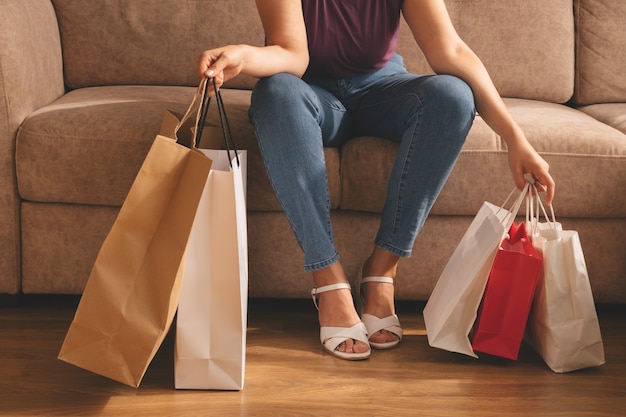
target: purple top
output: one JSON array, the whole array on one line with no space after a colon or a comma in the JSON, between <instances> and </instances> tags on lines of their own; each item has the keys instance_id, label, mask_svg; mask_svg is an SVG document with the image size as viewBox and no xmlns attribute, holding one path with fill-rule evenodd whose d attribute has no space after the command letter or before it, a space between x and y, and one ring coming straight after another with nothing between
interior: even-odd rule
<instances>
[{"instance_id":1,"label":"purple top","mask_svg":"<svg viewBox=\"0 0 626 417\"><path fill-rule=\"evenodd\" d=\"M391 59L395 51L400 23L402 0L302 0L303 11L307 31L310 59L308 74L321 75L336 77L347 77L373 71L382 67Z\"/></svg>"}]
</instances>

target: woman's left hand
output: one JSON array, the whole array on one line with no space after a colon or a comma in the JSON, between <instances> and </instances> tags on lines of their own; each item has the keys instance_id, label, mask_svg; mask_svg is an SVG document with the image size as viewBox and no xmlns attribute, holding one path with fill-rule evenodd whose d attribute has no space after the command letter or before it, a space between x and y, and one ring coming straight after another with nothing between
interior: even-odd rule
<instances>
[{"instance_id":1,"label":"woman's left hand","mask_svg":"<svg viewBox=\"0 0 626 417\"><path fill-rule=\"evenodd\" d=\"M519 189L523 188L526 181L524 175L530 173L535 180L539 190L546 192L546 204L552 204L555 193L555 183L549 171L549 165L536 151L525 138L523 140L509 141L508 146L508 156L510 168L516 185Z\"/></svg>"}]
</instances>

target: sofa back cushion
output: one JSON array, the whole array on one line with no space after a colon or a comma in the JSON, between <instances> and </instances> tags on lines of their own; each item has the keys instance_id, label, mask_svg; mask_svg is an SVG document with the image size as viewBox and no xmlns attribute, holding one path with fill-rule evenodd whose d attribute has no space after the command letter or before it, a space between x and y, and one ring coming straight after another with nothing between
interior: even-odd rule
<instances>
[{"instance_id":1,"label":"sofa back cushion","mask_svg":"<svg viewBox=\"0 0 626 417\"><path fill-rule=\"evenodd\" d=\"M577 59L577 68L575 84L576 91L574 100L580 105L613 102L626 102L626 0L575 0L575 15L577 31L577 41L576 45Z\"/></svg>"},{"instance_id":2,"label":"sofa back cushion","mask_svg":"<svg viewBox=\"0 0 626 417\"><path fill-rule=\"evenodd\" d=\"M52 0L58 16L62 41L66 85L71 88L102 85L145 84L174 85L197 85L196 65L199 54L206 49L231 43L264 44L263 30L257 14L254 0L159 0L92 0L85 2L70 0ZM574 81L574 43L573 0L446 0L451 17L460 34L482 59L503 96L564 103L572 97ZM429 72L428 66L405 25L399 42L399 52L404 56L407 67L415 72ZM228 86L250 88L255 81L251 78L237 77Z\"/></svg>"},{"instance_id":3,"label":"sofa back cushion","mask_svg":"<svg viewBox=\"0 0 626 417\"><path fill-rule=\"evenodd\" d=\"M197 85L196 69L199 55L204 50L230 43L245 43L262 46L264 40L262 27L257 13L254 0L158 0L91 0L87 1L65 0L52 0L59 22L63 52L65 83L70 88L104 85ZM238 76L230 85L236 87L251 87L253 79Z\"/></svg>"},{"instance_id":4,"label":"sofa back cushion","mask_svg":"<svg viewBox=\"0 0 626 417\"><path fill-rule=\"evenodd\" d=\"M572 0L446 0L446 4L452 20L459 34L484 62L501 95L506 97L532 99L560 103L568 101L573 96L574 76L574 25ZM416 46L406 24L402 29L398 50L404 57L408 69L415 72L431 72L423 56Z\"/></svg>"}]
</instances>

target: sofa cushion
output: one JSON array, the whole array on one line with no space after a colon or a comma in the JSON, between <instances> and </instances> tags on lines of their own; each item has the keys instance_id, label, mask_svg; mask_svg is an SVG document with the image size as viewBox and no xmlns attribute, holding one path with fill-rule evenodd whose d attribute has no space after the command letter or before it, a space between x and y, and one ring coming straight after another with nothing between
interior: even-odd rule
<instances>
[{"instance_id":1,"label":"sofa cushion","mask_svg":"<svg viewBox=\"0 0 626 417\"><path fill-rule=\"evenodd\" d=\"M79 89L72 91L54 103L35 112L19 128L17 140L17 177L21 198L32 201L121 206L127 193L154 138L159 131L164 112L168 109L183 114L196 90L188 87L110 86ZM281 210L266 175L256 142L253 126L247 118L251 92L247 90L223 89L222 93L234 139L239 149L248 149L248 207L253 210ZM337 207L339 199L339 161L337 149L325 149L332 207ZM218 116L214 110L209 111L208 123L218 124Z\"/></svg>"},{"instance_id":2,"label":"sofa cushion","mask_svg":"<svg viewBox=\"0 0 626 417\"><path fill-rule=\"evenodd\" d=\"M194 89L177 87L152 88L144 87L104 87L83 89L70 92L55 102L36 111L25 121L18 131L16 163L18 182L21 197L29 201L96 204L101 205L120 205L134 179L154 137L158 133L164 110L171 106L181 110L175 103L190 101Z\"/></svg>"},{"instance_id":3,"label":"sofa cushion","mask_svg":"<svg viewBox=\"0 0 626 417\"><path fill-rule=\"evenodd\" d=\"M575 101L579 104L590 104L612 102L626 102L626 79L624 72L626 65L626 1L620 0L575 0L575 14L577 34L576 50L577 56L576 64L575 95Z\"/></svg>"},{"instance_id":4,"label":"sofa cushion","mask_svg":"<svg viewBox=\"0 0 626 417\"><path fill-rule=\"evenodd\" d=\"M253 0L208 0L161 0L157 2L150 0L90 0L87 8L84 2L72 0L53 0L60 27L66 84L71 88L105 85L143 84L192 86L197 84L196 67L199 55L204 50L230 43L248 43L252 45L262 45L264 41L263 32ZM237 77L229 86L238 87L251 86L254 80L246 77Z\"/></svg>"},{"instance_id":5,"label":"sofa cushion","mask_svg":"<svg viewBox=\"0 0 626 417\"><path fill-rule=\"evenodd\" d=\"M597 104L581 107L580 110L602 122L607 124L617 129L626 134L626 103L605 103L603 104Z\"/></svg>"},{"instance_id":6,"label":"sofa cushion","mask_svg":"<svg viewBox=\"0 0 626 417\"><path fill-rule=\"evenodd\" d=\"M559 216L584 217L626 217L626 207L619 203L616 190L626 188L626 135L581 112L563 105L519 99L506 99L507 106L524 131L529 140L551 165L551 171L558 185L555 206ZM497 203L514 186L509 169L505 143L490 130L481 118L477 117L458 161L432 211L436 215L474 215L485 200ZM377 138L361 138L349 142L342 148L342 193L340 205L341 209L380 212L384 201L387 180L390 174L397 149L396 143Z\"/></svg>"},{"instance_id":7,"label":"sofa cushion","mask_svg":"<svg viewBox=\"0 0 626 417\"><path fill-rule=\"evenodd\" d=\"M508 97L522 98L562 103L572 98L574 77L574 26L572 8L572 0L512 0L504 1L482 0L445 0L453 22L459 34L484 62L501 95ZM406 25L403 24L397 50L404 56L409 70L419 73L431 72Z\"/></svg>"}]
</instances>

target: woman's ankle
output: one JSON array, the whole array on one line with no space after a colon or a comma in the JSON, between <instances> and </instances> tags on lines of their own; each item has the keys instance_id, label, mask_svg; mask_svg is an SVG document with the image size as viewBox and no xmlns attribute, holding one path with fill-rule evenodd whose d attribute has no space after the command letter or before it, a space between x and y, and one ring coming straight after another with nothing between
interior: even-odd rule
<instances>
[{"instance_id":1,"label":"woman's ankle","mask_svg":"<svg viewBox=\"0 0 626 417\"><path fill-rule=\"evenodd\" d=\"M364 308L363 312L374 315L378 317L383 317L395 313L394 296L395 296L394 287L388 283L374 282L361 283L361 291L364 296ZM363 278L372 276L381 277L396 278L397 269L400 257L380 248L375 247L370 256L364 264L362 274Z\"/></svg>"},{"instance_id":2,"label":"woman's ankle","mask_svg":"<svg viewBox=\"0 0 626 417\"><path fill-rule=\"evenodd\" d=\"M344 283L348 282L346 275L340 262L337 262L327 267L319 270L317 270L312 272L313 279L315 287L319 288L328 285L340 283Z\"/></svg>"},{"instance_id":3,"label":"woman's ankle","mask_svg":"<svg viewBox=\"0 0 626 417\"><path fill-rule=\"evenodd\" d=\"M379 247L374 247L372 252L363 265L363 277L372 276L381 276L393 278L395 279L398 265L400 257Z\"/></svg>"}]
</instances>

